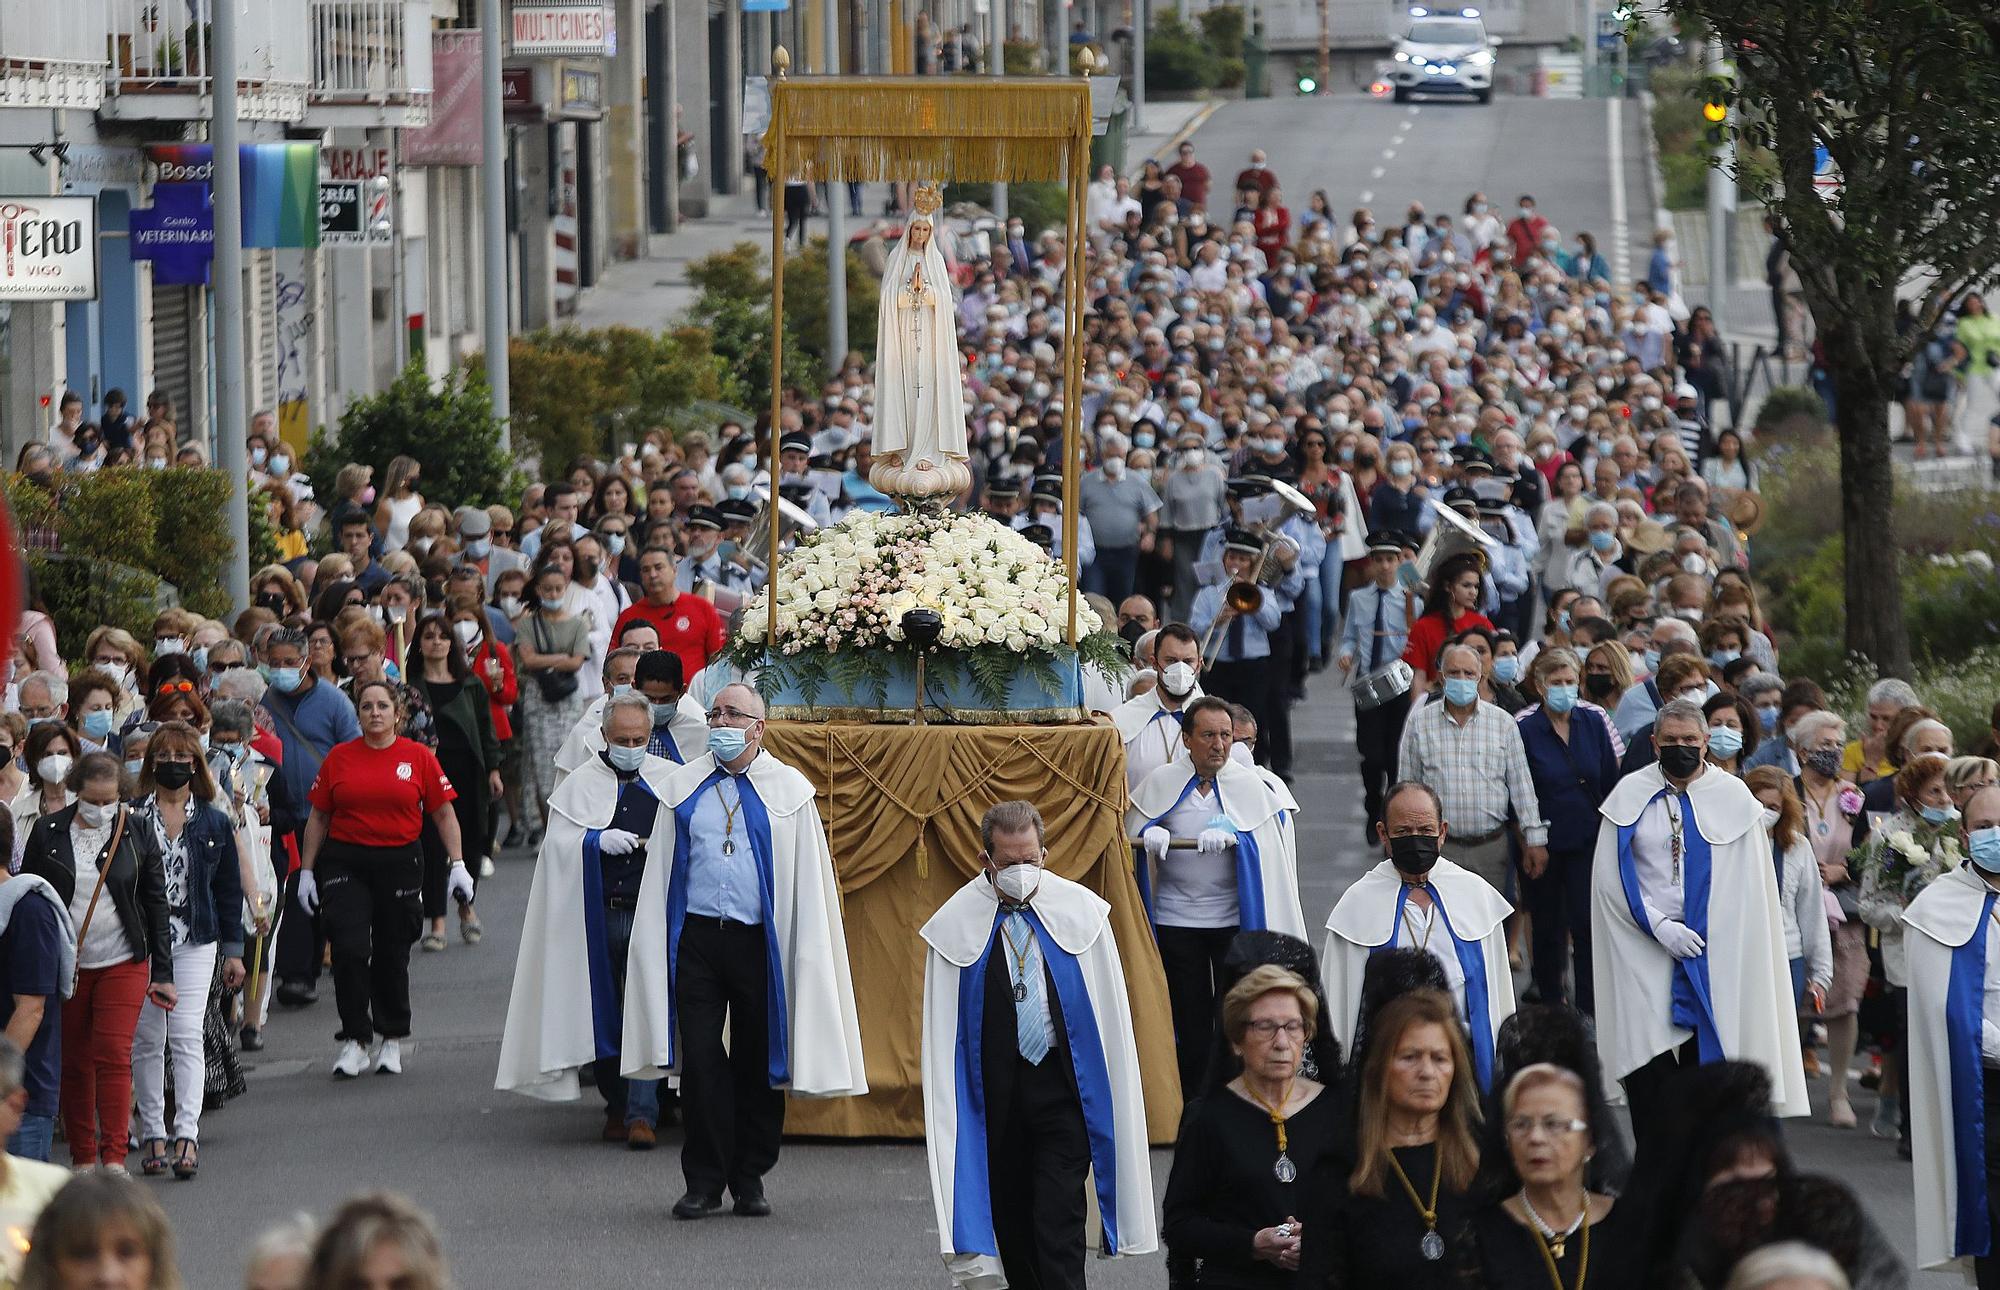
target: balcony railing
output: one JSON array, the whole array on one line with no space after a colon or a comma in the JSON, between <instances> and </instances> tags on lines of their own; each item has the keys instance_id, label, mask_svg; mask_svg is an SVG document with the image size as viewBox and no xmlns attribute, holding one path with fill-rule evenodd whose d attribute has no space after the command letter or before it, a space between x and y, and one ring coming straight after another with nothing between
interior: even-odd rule
<instances>
[{"instance_id":1,"label":"balcony railing","mask_svg":"<svg viewBox=\"0 0 2000 1290\"><path fill-rule=\"evenodd\" d=\"M66 0L52 5L48 0L0 0L0 106L96 109L103 97L107 0Z\"/></svg>"},{"instance_id":2,"label":"balcony railing","mask_svg":"<svg viewBox=\"0 0 2000 1290\"><path fill-rule=\"evenodd\" d=\"M105 109L113 115L136 117L176 117L187 113L186 96L209 95L214 74L210 17L214 0L109 0L109 96ZM309 22L309 0L258 0L238 7L238 66L233 70L239 86L242 115L254 119L294 120L303 114L312 60L307 42L299 38ZM148 98L159 101L149 111Z\"/></svg>"},{"instance_id":3,"label":"balcony railing","mask_svg":"<svg viewBox=\"0 0 2000 1290\"><path fill-rule=\"evenodd\" d=\"M311 0L312 40L312 102L315 106L344 104L427 107L431 88L431 0Z\"/></svg>"}]
</instances>

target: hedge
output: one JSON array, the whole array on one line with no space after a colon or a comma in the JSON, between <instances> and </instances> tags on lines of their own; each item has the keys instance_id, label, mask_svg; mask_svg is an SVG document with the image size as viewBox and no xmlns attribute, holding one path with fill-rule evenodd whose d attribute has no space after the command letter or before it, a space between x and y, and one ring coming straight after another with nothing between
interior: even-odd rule
<instances>
[{"instance_id":1,"label":"hedge","mask_svg":"<svg viewBox=\"0 0 2000 1290\"><path fill-rule=\"evenodd\" d=\"M87 634L102 624L118 625L145 640L156 612L177 603L202 616L226 620L232 610L226 581L235 545L225 526L229 484L225 471L176 466L165 470L122 468L58 475L53 493L14 473L5 477L7 499L22 532L28 536L26 562L45 608L53 618L64 657L79 657ZM262 506L253 501L250 511L251 568L276 560L276 549Z\"/></svg>"}]
</instances>

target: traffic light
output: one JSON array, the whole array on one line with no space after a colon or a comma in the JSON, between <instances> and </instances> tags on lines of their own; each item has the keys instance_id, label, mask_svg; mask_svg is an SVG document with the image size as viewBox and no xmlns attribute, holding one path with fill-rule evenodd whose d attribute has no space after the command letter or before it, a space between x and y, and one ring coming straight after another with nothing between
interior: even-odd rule
<instances>
[{"instance_id":1,"label":"traffic light","mask_svg":"<svg viewBox=\"0 0 2000 1290\"><path fill-rule=\"evenodd\" d=\"M1296 74L1296 87L1299 95L1313 95L1319 90L1319 84L1314 74L1302 70Z\"/></svg>"}]
</instances>

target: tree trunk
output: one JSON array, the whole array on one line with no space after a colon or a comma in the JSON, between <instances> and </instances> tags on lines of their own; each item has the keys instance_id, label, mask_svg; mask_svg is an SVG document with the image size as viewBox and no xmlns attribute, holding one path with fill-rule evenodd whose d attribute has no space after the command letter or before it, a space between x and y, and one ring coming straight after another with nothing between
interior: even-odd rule
<instances>
[{"instance_id":1,"label":"tree trunk","mask_svg":"<svg viewBox=\"0 0 2000 1290\"><path fill-rule=\"evenodd\" d=\"M1851 322L1825 335L1836 395L1836 426L1840 448L1845 604L1845 640L1848 651L1868 657L1882 676L1910 677L1912 669L1903 609L1893 511L1893 471L1888 425L1889 392L1875 374L1882 369Z\"/></svg>"}]
</instances>

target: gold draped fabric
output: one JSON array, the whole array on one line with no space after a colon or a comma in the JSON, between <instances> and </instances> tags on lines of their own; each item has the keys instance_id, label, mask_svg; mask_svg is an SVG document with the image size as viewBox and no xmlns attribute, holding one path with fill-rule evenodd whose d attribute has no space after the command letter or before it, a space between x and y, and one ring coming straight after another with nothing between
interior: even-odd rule
<instances>
[{"instance_id":1,"label":"gold draped fabric","mask_svg":"<svg viewBox=\"0 0 2000 1290\"><path fill-rule=\"evenodd\" d=\"M1086 151L1093 127L1088 83L1082 77L921 77L804 77L784 79L773 84L771 122L764 136L766 167L777 180L874 181L929 178L956 182L1070 180L1080 188L1087 177L1073 174L1079 138Z\"/></svg>"},{"instance_id":2,"label":"gold draped fabric","mask_svg":"<svg viewBox=\"0 0 2000 1290\"><path fill-rule=\"evenodd\" d=\"M1181 1102L1164 976L1136 886L1123 826L1127 797L1123 744L1109 723L1032 727L871 725L772 721L763 746L814 782L838 877L870 1092L865 1098L791 1101L787 1131L803 1135L916 1138L924 1135L920 1038L925 953L919 928L978 868L980 819L991 804L1016 798L1034 803L1047 821L1050 870L1088 887L1107 900L1126 979L1153 1143L1173 1143Z\"/></svg>"}]
</instances>

